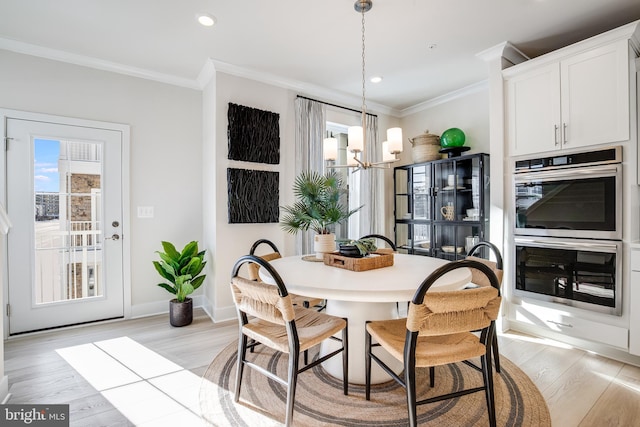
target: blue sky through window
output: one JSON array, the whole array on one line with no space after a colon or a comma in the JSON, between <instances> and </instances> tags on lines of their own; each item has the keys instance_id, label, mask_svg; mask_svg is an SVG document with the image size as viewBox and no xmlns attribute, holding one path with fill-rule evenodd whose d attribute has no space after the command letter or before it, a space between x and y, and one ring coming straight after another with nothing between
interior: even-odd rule
<instances>
[{"instance_id":1,"label":"blue sky through window","mask_svg":"<svg viewBox=\"0 0 640 427\"><path fill-rule=\"evenodd\" d=\"M34 184L36 192L59 192L59 181L58 162L60 150L60 145L59 141L55 140L35 139L34 144Z\"/></svg>"}]
</instances>

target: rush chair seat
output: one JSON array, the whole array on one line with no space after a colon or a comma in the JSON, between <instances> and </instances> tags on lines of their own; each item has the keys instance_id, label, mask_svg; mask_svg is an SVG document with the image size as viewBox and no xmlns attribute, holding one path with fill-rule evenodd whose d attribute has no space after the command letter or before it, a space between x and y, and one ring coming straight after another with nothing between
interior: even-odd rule
<instances>
[{"instance_id":1,"label":"rush chair seat","mask_svg":"<svg viewBox=\"0 0 640 427\"><path fill-rule=\"evenodd\" d=\"M343 369L343 393L348 395L348 339L347 320L311 309L293 305L283 280L274 268L265 260L254 255L245 255L237 260L231 273L231 287L240 322L236 380L234 400L239 403L244 366L249 367L287 387L286 412L285 426L292 425L297 378L299 374L319 364L332 357L342 353ZM283 379L266 369L247 360L247 349L259 343L277 351L287 354L289 359L287 380ZM300 353L320 343L326 339L342 341L342 347L322 357L299 369L299 359ZM275 286L264 282L251 280L238 276L241 266L248 263L254 263L265 269L275 281ZM342 331L342 339L332 336Z\"/></svg>"},{"instance_id":2,"label":"rush chair seat","mask_svg":"<svg viewBox=\"0 0 640 427\"><path fill-rule=\"evenodd\" d=\"M455 398L472 393L484 391L487 405L489 424L494 427L496 423L491 354L491 347L501 300L498 280L491 268L477 261L467 259L446 264L433 272L419 286L410 304L408 318L367 322L365 337L365 368L366 372L365 397L370 401L371 377L371 360L375 361L399 384L406 389L409 423L411 427L417 426L417 405ZM460 362L480 356L483 385L417 401L416 390L416 367L424 368ZM447 273L458 268L469 268L477 270L486 276L490 286L446 292L427 292L435 281ZM404 379L397 375L372 352L372 347L380 347L404 364ZM481 330L480 336L473 334L477 330Z\"/></svg>"},{"instance_id":3,"label":"rush chair seat","mask_svg":"<svg viewBox=\"0 0 640 427\"><path fill-rule=\"evenodd\" d=\"M305 307L305 308L314 307L319 311L324 309L326 305L324 299L307 297L298 295L290 294L293 304ZM282 257L278 249L274 243L267 239L258 239L252 246L249 253L250 255L254 255L258 247L263 244L270 246L273 252L261 255L257 255L268 262ZM260 267L254 263L248 264L248 275L250 280L259 280L259 274L258 272Z\"/></svg>"},{"instance_id":4,"label":"rush chair seat","mask_svg":"<svg viewBox=\"0 0 640 427\"><path fill-rule=\"evenodd\" d=\"M387 252L396 252L397 248L393 241L387 237L383 235L377 234L370 234L364 236L360 238L360 240L368 238L379 239L385 242L389 247L390 248L380 248L379 247L378 252L382 253Z\"/></svg>"},{"instance_id":5,"label":"rush chair seat","mask_svg":"<svg viewBox=\"0 0 640 427\"><path fill-rule=\"evenodd\" d=\"M498 248L490 242L486 241L481 241L470 249L466 258L480 262L490 267L494 272L501 286L503 277L503 262L501 254ZM495 333L493 339L492 347L493 351L493 356L496 372L501 373L497 333ZM472 278L471 282L477 285L484 286L488 286L489 284L485 276L476 270L472 269ZM492 261L474 256L474 255L484 247L489 248L494 254L496 261Z\"/></svg>"},{"instance_id":6,"label":"rush chair seat","mask_svg":"<svg viewBox=\"0 0 640 427\"><path fill-rule=\"evenodd\" d=\"M307 308L313 307L315 310L321 311L325 309L326 304L324 299L307 297L293 294L289 294L292 302L294 306L301 306ZM267 239L260 239L253 243L249 253L251 255L255 255L257 248L261 245L268 245L273 252L260 255L256 255L268 262L282 257L278 249L274 243ZM253 263L248 263L248 275L250 280L257 281L259 280L259 273L260 265ZM304 355L304 365L308 364L308 351L305 350ZM255 347L252 345L249 350L253 353Z\"/></svg>"}]
</instances>

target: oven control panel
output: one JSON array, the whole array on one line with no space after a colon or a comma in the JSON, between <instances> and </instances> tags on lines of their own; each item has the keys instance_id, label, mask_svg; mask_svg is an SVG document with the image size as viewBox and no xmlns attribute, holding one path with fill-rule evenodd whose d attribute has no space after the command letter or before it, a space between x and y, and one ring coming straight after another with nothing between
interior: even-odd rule
<instances>
[{"instance_id":1,"label":"oven control panel","mask_svg":"<svg viewBox=\"0 0 640 427\"><path fill-rule=\"evenodd\" d=\"M622 147L618 146L596 151L566 154L541 158L520 160L516 161L515 166L515 173L521 172L544 169L593 165L612 163L622 163Z\"/></svg>"}]
</instances>

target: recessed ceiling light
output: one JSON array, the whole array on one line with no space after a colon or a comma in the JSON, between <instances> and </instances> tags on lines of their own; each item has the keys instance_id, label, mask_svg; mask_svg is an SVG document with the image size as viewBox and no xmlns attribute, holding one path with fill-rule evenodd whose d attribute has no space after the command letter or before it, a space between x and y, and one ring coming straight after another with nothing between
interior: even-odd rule
<instances>
[{"instance_id":1,"label":"recessed ceiling light","mask_svg":"<svg viewBox=\"0 0 640 427\"><path fill-rule=\"evenodd\" d=\"M197 15L197 19L200 24L204 26L210 27L214 25L216 23L216 19L212 15L205 13L201 13Z\"/></svg>"},{"instance_id":2,"label":"recessed ceiling light","mask_svg":"<svg viewBox=\"0 0 640 427\"><path fill-rule=\"evenodd\" d=\"M370 78L370 81L373 83L378 83L382 81L383 79L383 77L379 76L374 76Z\"/></svg>"}]
</instances>

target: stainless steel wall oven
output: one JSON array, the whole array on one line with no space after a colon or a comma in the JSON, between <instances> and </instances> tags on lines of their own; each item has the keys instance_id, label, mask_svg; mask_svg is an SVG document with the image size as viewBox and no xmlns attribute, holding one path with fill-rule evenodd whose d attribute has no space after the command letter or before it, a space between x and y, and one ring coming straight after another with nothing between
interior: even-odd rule
<instances>
[{"instance_id":1,"label":"stainless steel wall oven","mask_svg":"<svg viewBox=\"0 0 640 427\"><path fill-rule=\"evenodd\" d=\"M521 161L516 162L515 180L515 234L528 235L609 239L622 239L622 202L621 197L622 181L621 147L614 147L605 150Z\"/></svg>"},{"instance_id":2,"label":"stainless steel wall oven","mask_svg":"<svg viewBox=\"0 0 640 427\"><path fill-rule=\"evenodd\" d=\"M622 234L622 147L613 147L596 151L517 161L515 166L514 181L515 213L514 223L515 269L514 294L523 297L530 297L621 316Z\"/></svg>"},{"instance_id":3,"label":"stainless steel wall oven","mask_svg":"<svg viewBox=\"0 0 640 427\"><path fill-rule=\"evenodd\" d=\"M621 315L621 242L580 239L558 239L543 237L533 237L515 236L515 294L569 305L609 314Z\"/></svg>"}]
</instances>

